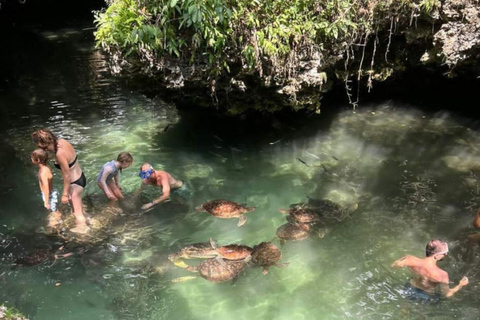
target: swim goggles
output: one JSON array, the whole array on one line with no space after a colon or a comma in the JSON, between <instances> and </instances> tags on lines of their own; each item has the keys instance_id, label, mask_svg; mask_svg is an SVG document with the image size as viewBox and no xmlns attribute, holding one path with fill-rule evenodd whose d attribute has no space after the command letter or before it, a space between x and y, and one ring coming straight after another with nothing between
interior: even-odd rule
<instances>
[{"instance_id":1,"label":"swim goggles","mask_svg":"<svg viewBox=\"0 0 480 320\"><path fill-rule=\"evenodd\" d=\"M154 169L150 169L145 171L140 171L139 176L142 179L146 179L150 178L151 174L152 176L153 170Z\"/></svg>"},{"instance_id":2,"label":"swim goggles","mask_svg":"<svg viewBox=\"0 0 480 320\"><path fill-rule=\"evenodd\" d=\"M446 250L441 252L435 253L435 255L447 255L449 251L448 246L448 244L446 244Z\"/></svg>"}]
</instances>

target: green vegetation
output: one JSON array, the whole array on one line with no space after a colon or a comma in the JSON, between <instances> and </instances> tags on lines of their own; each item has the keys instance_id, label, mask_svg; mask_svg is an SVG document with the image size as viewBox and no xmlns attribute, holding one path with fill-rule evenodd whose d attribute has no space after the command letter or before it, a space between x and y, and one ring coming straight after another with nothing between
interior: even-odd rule
<instances>
[{"instance_id":1,"label":"green vegetation","mask_svg":"<svg viewBox=\"0 0 480 320\"><path fill-rule=\"evenodd\" d=\"M181 64L206 66L205 78L211 81L213 91L219 78L254 75L262 79L265 85L285 86L292 85L292 90L283 90L292 96L300 85L297 78L302 61L319 60L318 71L326 70L343 59L346 70L356 64L357 73L362 76L363 54L359 44L364 46L382 30L390 31L390 38L393 25L410 24L420 16L428 18L441 3L437 0L329 0L325 1L311 0L235 0L111 0L107 9L96 13L97 32L95 33L98 45L124 59L131 65L138 65L145 71L152 73L163 70L167 62ZM320 87L326 80L326 74L322 72L321 79L308 85ZM356 57L349 52L360 51ZM371 75L373 66L373 60L369 69ZM240 71L232 72L233 68Z\"/></svg>"},{"instance_id":2,"label":"green vegetation","mask_svg":"<svg viewBox=\"0 0 480 320\"><path fill-rule=\"evenodd\" d=\"M28 320L27 318L23 316L20 312L13 308L8 308L3 305L0 305L0 320Z\"/></svg>"}]
</instances>

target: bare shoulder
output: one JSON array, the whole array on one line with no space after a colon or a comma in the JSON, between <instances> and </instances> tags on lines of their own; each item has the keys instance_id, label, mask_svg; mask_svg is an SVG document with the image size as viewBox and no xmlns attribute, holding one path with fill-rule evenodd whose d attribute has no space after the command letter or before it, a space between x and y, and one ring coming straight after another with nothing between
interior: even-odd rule
<instances>
[{"instance_id":1,"label":"bare shoulder","mask_svg":"<svg viewBox=\"0 0 480 320\"><path fill-rule=\"evenodd\" d=\"M435 280L439 282L440 283L444 283L448 284L449 282L449 277L448 272L445 271L439 268L438 268L435 273Z\"/></svg>"},{"instance_id":2,"label":"bare shoulder","mask_svg":"<svg viewBox=\"0 0 480 320\"><path fill-rule=\"evenodd\" d=\"M422 259L419 258L411 255L407 255L395 261L392 265L392 267L398 267L396 268L407 267L414 267L419 265L422 263Z\"/></svg>"},{"instance_id":3,"label":"bare shoulder","mask_svg":"<svg viewBox=\"0 0 480 320\"><path fill-rule=\"evenodd\" d=\"M164 171L160 171L162 170L158 171L157 170L157 175L162 179L170 179L171 177L171 176L168 172Z\"/></svg>"},{"instance_id":4,"label":"bare shoulder","mask_svg":"<svg viewBox=\"0 0 480 320\"><path fill-rule=\"evenodd\" d=\"M62 138L58 140L58 148L59 146L57 153L62 153L66 155L67 155L73 152L74 154L75 152L75 150L71 144L71 143L66 140Z\"/></svg>"},{"instance_id":5,"label":"bare shoulder","mask_svg":"<svg viewBox=\"0 0 480 320\"><path fill-rule=\"evenodd\" d=\"M39 176L43 178L49 179L53 176L51 171L49 167L47 166L42 166L39 171Z\"/></svg>"}]
</instances>

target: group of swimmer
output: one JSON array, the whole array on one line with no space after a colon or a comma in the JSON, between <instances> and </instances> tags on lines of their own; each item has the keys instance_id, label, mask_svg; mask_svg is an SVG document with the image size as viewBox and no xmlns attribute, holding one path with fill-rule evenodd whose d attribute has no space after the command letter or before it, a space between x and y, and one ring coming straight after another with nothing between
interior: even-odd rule
<instances>
[{"instance_id":1,"label":"group of swimmer","mask_svg":"<svg viewBox=\"0 0 480 320\"><path fill-rule=\"evenodd\" d=\"M60 201L65 204L70 204L74 216L76 220L76 226L69 231L77 233L87 233L90 229L86 218L82 201L82 194L87 182L86 178L80 166L74 147L66 139L58 139L54 133L47 129L40 129L32 133L32 138L38 148L31 153L31 162L38 166L38 180L45 208L51 211L49 218L49 226L54 227L62 222L61 214L57 209L59 194L53 187L53 175L48 165L49 153L53 153L55 161L54 166L61 171L63 186ZM97 183L108 199L114 201L123 199L122 188L120 184L118 173L132 165L133 161L132 155L127 152L121 152L115 160L105 163L100 170L97 176ZM136 194L142 191L144 185L156 186L162 190L161 196L142 206L143 211L149 209L155 205L169 199L172 190L184 191L186 184L181 180L176 179L166 171L155 170L148 162L141 166L139 175L142 180L142 186Z\"/></svg>"},{"instance_id":2,"label":"group of swimmer","mask_svg":"<svg viewBox=\"0 0 480 320\"><path fill-rule=\"evenodd\" d=\"M52 173L47 163L48 159L48 153L53 153L55 160L54 166L61 170L63 181L63 187L60 200L64 204L69 203L76 221L76 227L69 230L76 233L86 233L89 229L82 202L82 193L86 185L87 180L79 164L77 155L73 146L66 139L60 139L48 129L39 129L32 134L32 139L39 149L32 152L31 157L32 163L38 166L38 178L45 208L52 212L50 223L54 225L61 223L61 214L57 211L58 193L52 186ZM436 239L429 242L426 247L426 258L420 258L409 255L395 261L391 266L397 268L408 267L414 275L407 287L406 294L415 299L430 302L443 297L451 297L469 282L467 278L463 277L456 286L450 289L448 273L437 266L437 262L441 261L449 254L448 245L444 240ZM124 199L118 173L132 165L133 161L132 155L127 152L121 152L116 159L104 164L97 175L97 184L107 198L113 201ZM142 180L141 188L134 194L139 194L145 185L152 185L162 189L162 195L150 202L143 205L142 209L147 210L164 201L168 200L172 191L186 189L185 181L176 179L166 171L155 170L148 162L141 166L139 176ZM474 226L480 230L480 209L474 221Z\"/></svg>"}]
</instances>

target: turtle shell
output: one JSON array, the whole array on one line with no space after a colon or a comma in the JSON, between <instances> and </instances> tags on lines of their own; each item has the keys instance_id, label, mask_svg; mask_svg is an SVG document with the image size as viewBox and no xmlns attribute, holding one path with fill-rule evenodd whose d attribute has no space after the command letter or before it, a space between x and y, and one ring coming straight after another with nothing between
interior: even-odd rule
<instances>
[{"instance_id":1,"label":"turtle shell","mask_svg":"<svg viewBox=\"0 0 480 320\"><path fill-rule=\"evenodd\" d=\"M246 259L250 257L252 252L252 248L249 247L244 245L238 245L235 244L231 245L224 246L217 248L217 251L220 256L224 259L229 260L242 260Z\"/></svg>"},{"instance_id":2,"label":"turtle shell","mask_svg":"<svg viewBox=\"0 0 480 320\"><path fill-rule=\"evenodd\" d=\"M292 217L297 221L295 222L304 223L308 223L315 222L319 221L319 217L316 210L310 208L306 206L300 206L302 207L297 207L291 208L289 212Z\"/></svg>"},{"instance_id":3,"label":"turtle shell","mask_svg":"<svg viewBox=\"0 0 480 320\"><path fill-rule=\"evenodd\" d=\"M296 220L291 216L287 216L287 218L286 218L289 223L297 226L301 229L307 232L310 232L324 225L324 223L319 221L312 222L308 222L304 223L303 222L299 222Z\"/></svg>"},{"instance_id":4,"label":"turtle shell","mask_svg":"<svg viewBox=\"0 0 480 320\"><path fill-rule=\"evenodd\" d=\"M40 264L44 262L53 258L53 254L52 254L51 250L43 249L39 249L37 250L27 254L25 254L16 259L15 263L19 265L30 266L32 266Z\"/></svg>"},{"instance_id":5,"label":"turtle shell","mask_svg":"<svg viewBox=\"0 0 480 320\"><path fill-rule=\"evenodd\" d=\"M191 271L195 270L199 272L201 276L207 280L214 282L222 282L231 280L235 278L246 267L246 263L242 261L230 261L219 259L209 259L193 267L186 268Z\"/></svg>"},{"instance_id":6,"label":"turtle shell","mask_svg":"<svg viewBox=\"0 0 480 320\"><path fill-rule=\"evenodd\" d=\"M257 265L265 267L276 265L282 256L280 249L276 246L269 242L263 242L258 245L254 246L252 252L252 262Z\"/></svg>"},{"instance_id":7,"label":"turtle shell","mask_svg":"<svg viewBox=\"0 0 480 320\"><path fill-rule=\"evenodd\" d=\"M294 224L290 223L286 223L278 228L276 234L280 239L287 240L302 240L306 239L309 235L309 232L304 230L298 226Z\"/></svg>"},{"instance_id":8,"label":"turtle shell","mask_svg":"<svg viewBox=\"0 0 480 320\"><path fill-rule=\"evenodd\" d=\"M316 214L321 214L321 212L340 212L342 211L342 207L338 204L330 200L324 199L315 199L309 198L308 205L310 208L314 208L314 210L318 213Z\"/></svg>"},{"instance_id":9,"label":"turtle shell","mask_svg":"<svg viewBox=\"0 0 480 320\"><path fill-rule=\"evenodd\" d=\"M249 211L246 207L235 202L226 200L214 200L202 204L201 207L210 214L218 217L225 218L237 217L246 212Z\"/></svg>"}]
</instances>

